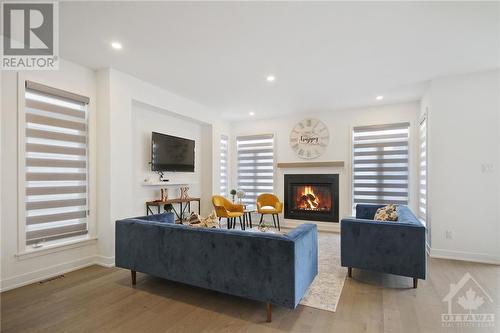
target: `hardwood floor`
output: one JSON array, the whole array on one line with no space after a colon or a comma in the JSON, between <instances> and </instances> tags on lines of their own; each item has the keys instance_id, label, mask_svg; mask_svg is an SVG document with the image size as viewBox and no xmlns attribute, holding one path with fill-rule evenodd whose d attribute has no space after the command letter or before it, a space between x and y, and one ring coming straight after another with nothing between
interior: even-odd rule
<instances>
[{"instance_id":1,"label":"hardwood floor","mask_svg":"<svg viewBox=\"0 0 500 333\"><path fill-rule=\"evenodd\" d=\"M214 332L427 332L500 332L500 266L434 259L430 259L428 280L419 282L418 289L414 289L411 278L380 274L353 269L353 278L347 278L336 314L300 305L295 311L273 306L273 321L266 324L266 305L261 303L184 285L137 273L137 285L132 288L130 271L120 269L93 266L70 273L61 278L40 284L34 284L1 294L1 332ZM493 304L486 300L480 311L484 313L494 313L497 319L496 327L456 329L441 327L441 314L447 312L447 305L442 300L449 290L449 284L457 282L468 271L494 300Z\"/></svg>"}]
</instances>

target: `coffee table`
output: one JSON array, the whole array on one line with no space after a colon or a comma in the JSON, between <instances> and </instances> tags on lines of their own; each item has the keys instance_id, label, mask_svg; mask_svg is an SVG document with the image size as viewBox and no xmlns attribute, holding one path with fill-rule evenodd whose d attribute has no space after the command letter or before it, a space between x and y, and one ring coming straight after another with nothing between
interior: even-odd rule
<instances>
[{"instance_id":1,"label":"coffee table","mask_svg":"<svg viewBox=\"0 0 500 333\"><path fill-rule=\"evenodd\" d=\"M254 205L242 205L244 206L243 219L243 223L245 227L248 223L248 226L253 229L251 213L257 212Z\"/></svg>"}]
</instances>

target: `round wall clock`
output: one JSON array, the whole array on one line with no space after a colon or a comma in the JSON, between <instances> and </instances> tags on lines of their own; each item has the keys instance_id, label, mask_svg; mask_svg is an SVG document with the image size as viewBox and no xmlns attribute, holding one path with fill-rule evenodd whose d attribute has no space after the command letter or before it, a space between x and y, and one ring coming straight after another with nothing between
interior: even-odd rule
<instances>
[{"instance_id":1,"label":"round wall clock","mask_svg":"<svg viewBox=\"0 0 500 333\"><path fill-rule=\"evenodd\" d=\"M329 132L327 127L322 121L315 119L307 118L297 123L290 133L290 145L298 157L305 159L313 159L321 156L324 152L329 142Z\"/></svg>"}]
</instances>

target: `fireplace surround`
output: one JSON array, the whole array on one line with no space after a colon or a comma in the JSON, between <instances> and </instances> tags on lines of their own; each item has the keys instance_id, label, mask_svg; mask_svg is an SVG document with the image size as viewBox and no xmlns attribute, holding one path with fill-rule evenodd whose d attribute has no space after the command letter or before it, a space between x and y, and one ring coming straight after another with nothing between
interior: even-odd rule
<instances>
[{"instance_id":1,"label":"fireplace surround","mask_svg":"<svg viewBox=\"0 0 500 333\"><path fill-rule=\"evenodd\" d=\"M285 174L284 203L284 217L289 219L308 220L330 222L339 222L339 174Z\"/></svg>"}]
</instances>

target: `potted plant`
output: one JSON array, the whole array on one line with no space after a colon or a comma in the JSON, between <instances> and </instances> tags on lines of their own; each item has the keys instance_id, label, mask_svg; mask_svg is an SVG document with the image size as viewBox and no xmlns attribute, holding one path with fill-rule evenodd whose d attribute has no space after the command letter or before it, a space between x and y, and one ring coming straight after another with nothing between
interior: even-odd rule
<instances>
[{"instance_id":1,"label":"potted plant","mask_svg":"<svg viewBox=\"0 0 500 333\"><path fill-rule=\"evenodd\" d=\"M234 204L235 200L235 196L237 193L238 192L234 189L233 188L230 192L230 193L232 197L232 201Z\"/></svg>"}]
</instances>

